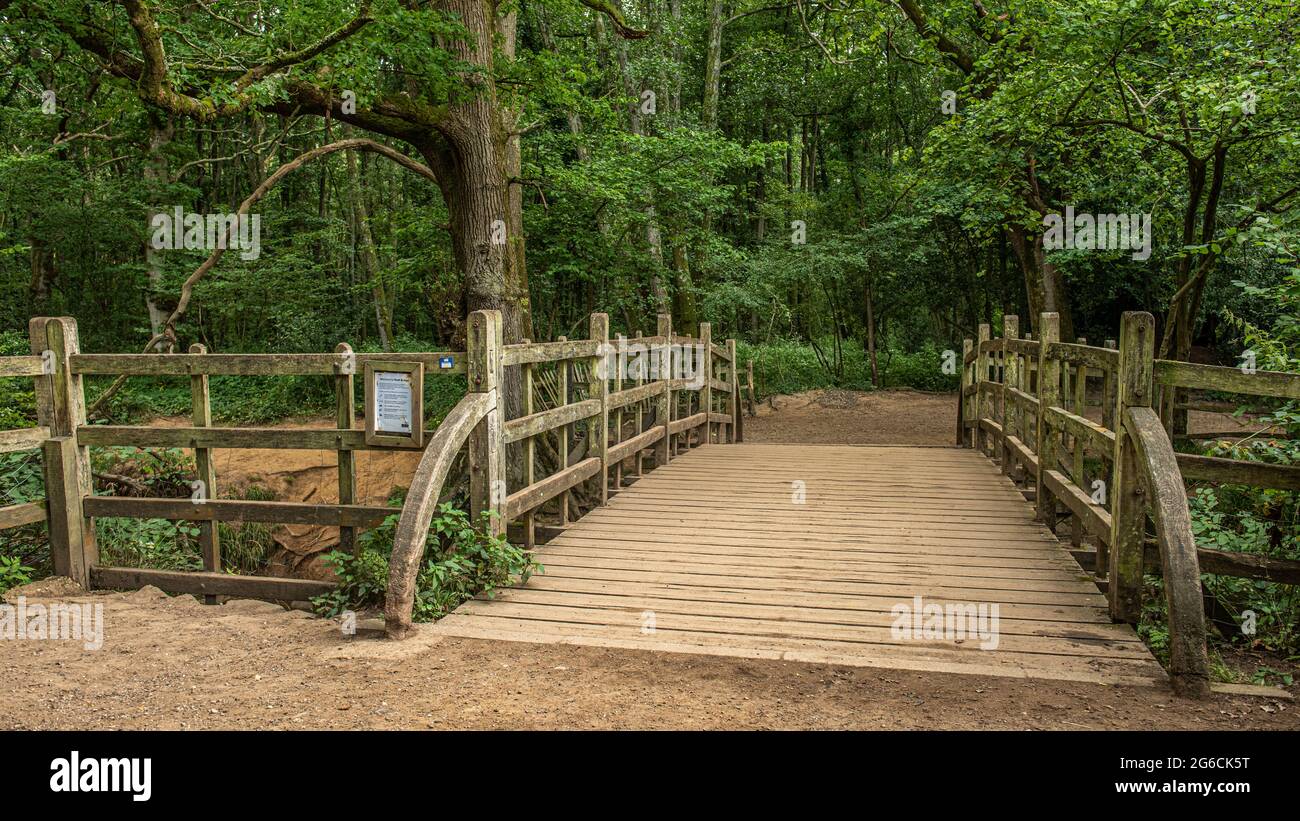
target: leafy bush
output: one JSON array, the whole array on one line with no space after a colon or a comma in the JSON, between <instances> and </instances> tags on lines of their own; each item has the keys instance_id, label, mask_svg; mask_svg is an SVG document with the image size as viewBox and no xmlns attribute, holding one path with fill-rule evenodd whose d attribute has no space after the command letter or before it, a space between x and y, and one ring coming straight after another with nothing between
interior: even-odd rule
<instances>
[{"instance_id":1,"label":"leafy bush","mask_svg":"<svg viewBox=\"0 0 1300 821\"><path fill-rule=\"evenodd\" d=\"M0 454L0 506L19 504L40 500L45 496L40 451L25 451ZM31 578L43 578L52 572L46 525L41 522L19 527L0 530L0 562L9 561L15 566L24 567ZM10 382L15 380L0 380L0 384Z\"/></svg>"},{"instance_id":2,"label":"leafy bush","mask_svg":"<svg viewBox=\"0 0 1300 821\"><path fill-rule=\"evenodd\" d=\"M32 379L0 378L0 430L12 430L30 427L35 424L36 412L34 385ZM0 331L0 356L11 356L30 355L31 349L26 335L16 331Z\"/></svg>"},{"instance_id":3,"label":"leafy bush","mask_svg":"<svg viewBox=\"0 0 1300 821\"><path fill-rule=\"evenodd\" d=\"M34 569L24 565L15 557L0 555L0 595L11 588L26 584L31 582Z\"/></svg>"},{"instance_id":4,"label":"leafy bush","mask_svg":"<svg viewBox=\"0 0 1300 821\"><path fill-rule=\"evenodd\" d=\"M842 364L838 378L823 364L812 346L792 341L779 341L765 344L738 343L737 356L742 365L749 359L754 362L756 396L760 399L773 394L792 394L815 389L835 387L856 390L872 390L869 358L860 347L853 345L842 348ZM959 385L959 376L944 374L942 352L930 342L917 351L909 353L883 349L877 352L882 388L909 388L928 391L953 391ZM821 347L829 351L829 344Z\"/></svg>"},{"instance_id":5,"label":"leafy bush","mask_svg":"<svg viewBox=\"0 0 1300 821\"><path fill-rule=\"evenodd\" d=\"M435 621L474 596L526 580L541 569L530 553L508 542L504 536L491 536L472 526L467 512L444 503L433 521L426 541L424 562L418 574L413 620L418 622ZM317 613L332 617L346 610L358 610L381 607L387 590L389 563L398 516L394 513L379 527L366 532L358 538L355 556L338 550L325 557L338 577L339 587L312 600Z\"/></svg>"}]
</instances>

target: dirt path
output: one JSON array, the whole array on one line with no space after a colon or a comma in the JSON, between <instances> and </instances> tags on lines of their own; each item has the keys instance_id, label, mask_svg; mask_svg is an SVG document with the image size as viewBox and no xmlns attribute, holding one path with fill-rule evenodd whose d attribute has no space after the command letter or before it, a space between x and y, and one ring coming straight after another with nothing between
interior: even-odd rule
<instances>
[{"instance_id":1,"label":"dirt path","mask_svg":"<svg viewBox=\"0 0 1300 821\"><path fill-rule=\"evenodd\" d=\"M240 601L209 607L188 596L169 597L153 589L85 596L52 580L9 592L9 599L87 601L104 605L105 638L101 649L91 652L74 642L0 641L0 669L5 670L6 694L0 701L0 728L620 728L1147 729L1300 729L1300 702L1221 695L1203 703L1176 699L1166 690L953 675L585 647L422 637L403 643L343 636L335 623L262 602ZM955 426L952 397L902 392L846 396L839 392L783 398L746 424L751 441L950 444ZM325 470L328 457L300 468Z\"/></svg>"},{"instance_id":2,"label":"dirt path","mask_svg":"<svg viewBox=\"0 0 1300 821\"><path fill-rule=\"evenodd\" d=\"M105 642L93 653L72 642L0 642L0 663L6 671L7 692L0 704L0 729L97 728L683 728L958 728L965 729L1078 728L1299 729L1300 708L1280 701L1221 696L1203 704L1178 700L1163 690L950 675L582 647L420 637L399 646L379 639L342 637L334 623L260 602L238 601L213 607L148 590L83 597L104 605Z\"/></svg>"}]
</instances>

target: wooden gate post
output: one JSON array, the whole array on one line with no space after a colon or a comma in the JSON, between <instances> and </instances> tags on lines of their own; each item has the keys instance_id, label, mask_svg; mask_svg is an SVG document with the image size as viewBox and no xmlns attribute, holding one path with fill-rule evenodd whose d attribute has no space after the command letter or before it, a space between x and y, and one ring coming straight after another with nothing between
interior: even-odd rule
<instances>
[{"instance_id":1,"label":"wooden gate post","mask_svg":"<svg viewBox=\"0 0 1300 821\"><path fill-rule=\"evenodd\" d=\"M1019 433L1019 399L1009 391L1019 388L1019 354L1011 344L1019 339L1018 315L1006 315L1003 319L1004 328L1003 337L1003 378L1001 391L1003 409L1002 464L1004 475L1015 478L1013 450L1009 442L1010 437L1014 436L1023 440Z\"/></svg>"},{"instance_id":2,"label":"wooden gate post","mask_svg":"<svg viewBox=\"0 0 1300 821\"><path fill-rule=\"evenodd\" d=\"M597 342L597 352L592 362L591 397L600 401L600 415L588 421L591 432L591 453L601 459L600 481L600 505L607 504L608 496L610 468L608 454L608 432L609 414L608 405L609 387L608 382L609 326L608 313L593 313L590 318L590 339Z\"/></svg>"},{"instance_id":3,"label":"wooden gate post","mask_svg":"<svg viewBox=\"0 0 1300 821\"><path fill-rule=\"evenodd\" d=\"M670 430L670 424L674 402L671 387L672 372L671 315L666 313L657 315L657 336L663 339L658 357L652 355L652 361L657 363L658 371L653 377L663 381L663 391L655 398L657 422L664 428L664 436L655 444L655 467L661 467L670 461L672 452Z\"/></svg>"},{"instance_id":4,"label":"wooden gate post","mask_svg":"<svg viewBox=\"0 0 1300 821\"><path fill-rule=\"evenodd\" d=\"M354 429L356 419L354 386L355 360L351 346L347 343L339 343L334 351L342 357L342 362L335 366L336 424L338 429L349 430ZM354 505L356 498L355 451L341 447L343 442L339 440L337 453L339 500L340 505ZM340 526L340 550L349 553L355 553L356 528L351 526Z\"/></svg>"},{"instance_id":5,"label":"wooden gate post","mask_svg":"<svg viewBox=\"0 0 1300 821\"><path fill-rule=\"evenodd\" d=\"M468 454L470 473L470 503L472 522L475 527L482 527L481 517L484 511L496 511L487 530L493 536L505 533L504 504L507 493L505 477L503 433L505 404L500 392L503 388L503 332L500 312L494 310L474 311L467 322L467 372L469 392L491 394L494 408L476 424L468 439Z\"/></svg>"},{"instance_id":6,"label":"wooden gate post","mask_svg":"<svg viewBox=\"0 0 1300 821\"><path fill-rule=\"evenodd\" d=\"M222 568L219 527L215 519L198 522L200 549L204 570L210 572L220 572ZM196 428L212 427L209 378L206 374L191 374L192 420ZM204 501L217 497L215 471L210 448L198 447L197 442L192 442L198 480L200 484L200 493ZM189 349L190 356L200 356L207 353L206 346L195 342ZM205 604L217 604L217 597L213 595L204 595Z\"/></svg>"},{"instance_id":7,"label":"wooden gate post","mask_svg":"<svg viewBox=\"0 0 1300 821\"><path fill-rule=\"evenodd\" d=\"M1059 341L1059 313L1040 313L1038 364L1038 395L1037 428L1038 474L1036 484L1037 517L1054 533L1057 517L1057 500L1045 483L1047 471L1057 469L1056 438L1047 420L1047 408L1060 405L1060 360L1049 355L1050 345Z\"/></svg>"},{"instance_id":8,"label":"wooden gate post","mask_svg":"<svg viewBox=\"0 0 1300 821\"><path fill-rule=\"evenodd\" d=\"M1112 527L1108 566L1108 598L1112 620L1136 624L1141 612L1146 505L1140 479L1137 451L1123 423L1126 407L1152 407L1155 325L1153 315L1145 312L1124 312L1121 323L1115 405L1113 416L1115 424L1115 447L1110 495L1112 506Z\"/></svg>"},{"instance_id":9,"label":"wooden gate post","mask_svg":"<svg viewBox=\"0 0 1300 821\"><path fill-rule=\"evenodd\" d=\"M93 521L84 516L82 498L93 493L88 449L76 445L76 428L86 423L82 378L70 370L69 356L80 352L76 320L69 317L34 317L29 322L29 338L33 355L42 356L48 349L53 372L34 379L39 425L50 428L51 436L42 446L49 539L55 574L68 576L84 587L89 587L91 570L99 561Z\"/></svg>"}]
</instances>

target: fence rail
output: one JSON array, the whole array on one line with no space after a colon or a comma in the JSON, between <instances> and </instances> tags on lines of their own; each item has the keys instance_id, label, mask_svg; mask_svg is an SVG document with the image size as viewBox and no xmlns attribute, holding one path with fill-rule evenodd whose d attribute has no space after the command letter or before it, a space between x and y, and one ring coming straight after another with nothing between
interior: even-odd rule
<instances>
[{"instance_id":1,"label":"fence rail","mask_svg":"<svg viewBox=\"0 0 1300 821\"><path fill-rule=\"evenodd\" d=\"M980 325L977 340L965 339L958 416L957 442L998 458L1006 475L1026 484L1025 496L1034 499L1038 518L1054 531L1061 515L1071 518L1071 542L1078 549L1087 534L1095 538L1096 552L1076 551L1106 588L1112 619L1135 623L1140 616L1143 572L1163 573L1170 617L1172 677L1176 688L1192 694L1203 692L1208 674L1199 574L1203 572L1300 584L1300 562L1197 548L1191 533L1185 486L1186 481L1208 481L1300 490L1300 468L1178 453L1172 447L1171 411L1177 389L1217 390L1280 399L1300 398L1300 376L1166 361L1154 359L1154 318L1145 312L1125 313L1119 342L1100 347L1059 341L1059 318L1050 312L1040 315L1037 340L1019 337L1018 317L1004 316L1004 337L992 338L990 326ZM1146 519L1151 518L1155 537L1147 537Z\"/></svg>"},{"instance_id":2,"label":"fence rail","mask_svg":"<svg viewBox=\"0 0 1300 821\"><path fill-rule=\"evenodd\" d=\"M0 507L0 529L48 520L55 571L90 587L136 588L150 583L170 592L195 593L213 602L218 594L298 601L329 589L330 583L288 578L234 575L223 572L219 522L259 522L339 527L341 549L353 550L357 533L395 514L394 508L357 504L356 452L384 449L424 451L400 516L389 605L393 635L401 635L411 613L403 573L418 567L428 526L445 480L462 449L468 455L471 515L493 510L490 527L499 532L518 521L527 547L535 547L535 516L545 505L558 502L559 525L567 524L572 508L568 497L579 486L592 482L597 505L643 471L647 457L662 465L690 446L737 440L740 427L734 341L714 344L707 322L696 337L673 332L670 316L659 316L655 336L610 339L606 314L592 314L588 339L502 345L500 316L495 312L475 312L468 321L467 351L356 353L344 342L331 353L215 354L196 344L183 354L81 354L75 320L37 317L29 323L33 356L0 357L0 377L35 379L38 423L34 428L0 432L0 452L41 449L48 499ZM357 426L355 376L369 364L420 363L427 375L466 375L470 390L440 425L425 432L422 446L372 444ZM295 449L335 451L338 471L338 503L220 499L213 455L217 449ZM214 426L209 379L214 376L320 376L334 381L335 428ZM203 570L188 572L101 565L95 537L96 517L159 518L197 523ZM87 376L188 377L191 390L191 420L187 426L86 424L83 378ZM195 455L195 498L121 497L93 493L90 447L189 448ZM553 443L554 469L546 476L536 450L543 439ZM507 420L505 391L519 385L522 412ZM641 366L630 373L623 359L630 351ZM586 450L573 456L578 441Z\"/></svg>"}]
</instances>

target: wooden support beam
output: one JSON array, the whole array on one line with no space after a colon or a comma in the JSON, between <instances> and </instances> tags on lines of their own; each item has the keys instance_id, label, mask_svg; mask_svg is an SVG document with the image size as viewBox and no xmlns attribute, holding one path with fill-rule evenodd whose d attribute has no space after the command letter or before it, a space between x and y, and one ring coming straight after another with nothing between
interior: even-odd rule
<instances>
[{"instance_id":1,"label":"wooden support beam","mask_svg":"<svg viewBox=\"0 0 1300 821\"><path fill-rule=\"evenodd\" d=\"M591 432L590 453L599 458L601 466L599 477L599 505L605 505L608 500L610 465L608 454L609 438L609 414L608 403L610 374L608 365L609 343L609 324L608 313L592 313L590 320L590 338L598 344L598 354L592 360L592 372L591 397L599 403L599 414L589 423Z\"/></svg>"},{"instance_id":2,"label":"wooden support beam","mask_svg":"<svg viewBox=\"0 0 1300 821\"><path fill-rule=\"evenodd\" d=\"M590 457L512 494L507 498L504 506L505 516L508 521L515 518L527 511L532 510L560 494L599 474L601 470L601 462L599 457Z\"/></svg>"},{"instance_id":3,"label":"wooden support beam","mask_svg":"<svg viewBox=\"0 0 1300 821\"><path fill-rule=\"evenodd\" d=\"M334 350L341 358L334 380L336 400L336 428L344 430L354 429L356 420L354 376L356 368L356 361L351 346L347 343L339 343ZM352 450L337 447L339 503L347 506L356 502L356 482L355 455ZM348 526L340 528L340 550L349 553L355 553L356 528Z\"/></svg>"},{"instance_id":4,"label":"wooden support beam","mask_svg":"<svg viewBox=\"0 0 1300 821\"><path fill-rule=\"evenodd\" d=\"M488 395L491 409L475 425L468 438L468 455L470 471L470 503L472 520L475 527L484 527L483 515L486 510L495 512L486 527L492 535L504 534L506 522L502 514L507 491L505 478L503 433L504 427L504 403L499 395L503 385L502 327L500 311L475 311L469 317L467 339L468 392Z\"/></svg>"},{"instance_id":5,"label":"wooden support beam","mask_svg":"<svg viewBox=\"0 0 1300 821\"><path fill-rule=\"evenodd\" d=\"M217 498L215 471L210 448L194 447L194 454L196 466L197 482L192 498L204 500ZM198 541L205 571L214 573L222 571L219 530L215 521L200 521ZM210 427L212 423L210 401L209 378L206 374L198 373L191 376L192 422L195 427L203 428ZM191 356L200 357L208 353L204 345L197 343L190 345L189 352ZM205 596L206 604L216 604L215 596Z\"/></svg>"},{"instance_id":6,"label":"wooden support beam","mask_svg":"<svg viewBox=\"0 0 1300 821\"><path fill-rule=\"evenodd\" d=\"M521 364L521 376L524 405L523 411L526 418L534 414L534 376L532 363ZM535 444L534 435L529 435L526 440L525 453L525 487L531 487L535 481ZM536 546L535 511L530 507L524 514L524 544L526 549L532 551ZM510 512L509 497L507 497L505 518L507 523L514 518ZM509 427L514 420L507 422L505 436L509 436ZM524 338L523 342L527 345L530 341Z\"/></svg>"},{"instance_id":7,"label":"wooden support beam","mask_svg":"<svg viewBox=\"0 0 1300 821\"><path fill-rule=\"evenodd\" d=\"M393 508L381 506L335 505L312 503L223 499L200 502L187 498L153 498L98 496L84 499L83 508L88 516L136 518L158 518L179 521L212 522L244 522L248 521L333 526L374 527L396 512Z\"/></svg>"},{"instance_id":8,"label":"wooden support beam","mask_svg":"<svg viewBox=\"0 0 1300 821\"><path fill-rule=\"evenodd\" d=\"M1112 517L1112 532L1107 573L1110 584L1107 592L1112 619L1136 624L1140 617L1142 592L1142 545L1145 531L1146 501L1140 479L1140 466L1136 449L1131 436L1122 427L1116 431L1112 481L1109 491ZM1152 401L1152 365L1154 360L1155 324L1151 314L1143 312L1127 312L1122 316L1114 420L1123 422L1128 408L1150 408Z\"/></svg>"},{"instance_id":9,"label":"wooden support beam","mask_svg":"<svg viewBox=\"0 0 1300 821\"><path fill-rule=\"evenodd\" d=\"M29 336L33 355L42 356L45 350L51 351L54 371L34 378L38 423L58 439L71 438L71 443L44 447L43 455L48 462L57 458L57 463L45 465L47 506L50 521L59 523L50 529L50 547L55 565L67 568L69 576L83 586L89 583L88 570L98 563L98 550L93 522L83 510L82 500L94 494L88 449L75 442L74 433L86 424L82 377L73 371L70 362L79 352L77 322L69 317L34 317L29 324ZM73 525L72 518L80 519L80 526Z\"/></svg>"},{"instance_id":10,"label":"wooden support beam","mask_svg":"<svg viewBox=\"0 0 1300 821\"><path fill-rule=\"evenodd\" d=\"M1059 341L1059 315L1055 313L1044 313L1040 315L1039 330L1038 373L1037 393L1039 401L1036 428L1036 445L1040 468L1036 484L1036 502L1037 516L1049 529L1054 531L1057 519L1056 502L1049 489L1044 486L1044 470L1054 468L1057 463L1056 436L1046 418L1047 408L1060 405L1060 362L1049 355L1050 345Z\"/></svg>"},{"instance_id":11,"label":"wooden support beam","mask_svg":"<svg viewBox=\"0 0 1300 821\"><path fill-rule=\"evenodd\" d=\"M570 360L565 359L558 362L557 367L558 397L558 405L563 406L569 404L570 394ZM564 424L556 429L559 435L559 470L562 471L568 468L569 450L572 440L572 424ZM559 495L559 516L560 526L564 527L568 525L570 493L567 489ZM567 341L566 336L560 336L557 340L562 342Z\"/></svg>"},{"instance_id":12,"label":"wooden support beam","mask_svg":"<svg viewBox=\"0 0 1300 821\"><path fill-rule=\"evenodd\" d=\"M97 589L114 589L135 590L150 584L166 592L200 595L211 597L222 595L238 598L252 598L286 602L304 601L327 592L335 587L333 583L313 580L234 575L225 573L173 571L115 567L96 567L91 570L90 587Z\"/></svg>"},{"instance_id":13,"label":"wooden support beam","mask_svg":"<svg viewBox=\"0 0 1300 821\"><path fill-rule=\"evenodd\" d=\"M655 456L656 467L660 467L668 463L672 457L672 439L669 430L675 405L671 382L672 376L672 350L671 345L665 344L660 347L660 355L654 359L660 371L652 376L662 382L662 393L656 401L656 422L664 428L665 435L657 444ZM657 334L661 337L671 337L671 316L667 314L659 314L657 318Z\"/></svg>"}]
</instances>

